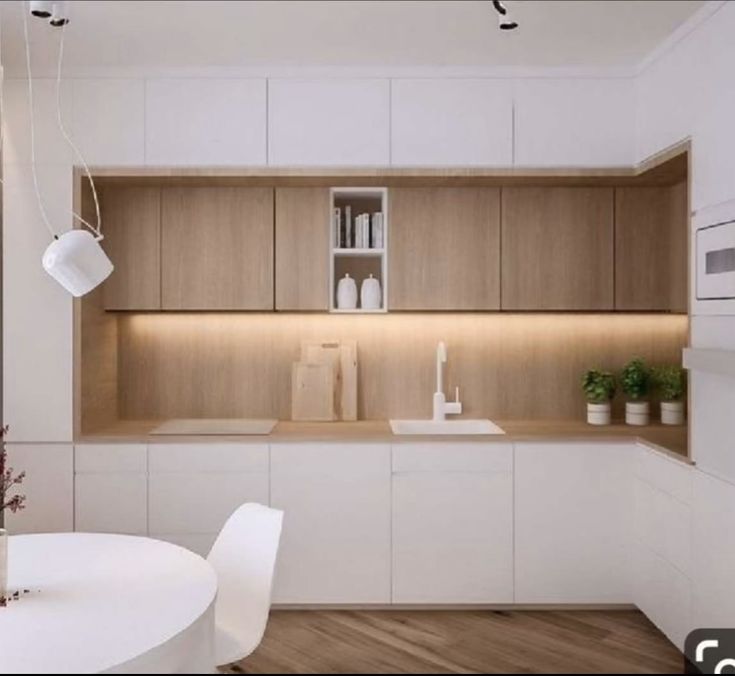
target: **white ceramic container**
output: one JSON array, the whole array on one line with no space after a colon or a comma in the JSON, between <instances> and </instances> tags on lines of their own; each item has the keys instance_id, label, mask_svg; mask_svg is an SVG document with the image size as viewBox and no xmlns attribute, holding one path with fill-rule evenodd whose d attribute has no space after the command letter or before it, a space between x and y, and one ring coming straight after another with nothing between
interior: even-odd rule
<instances>
[{"instance_id":1,"label":"white ceramic container","mask_svg":"<svg viewBox=\"0 0 735 676\"><path fill-rule=\"evenodd\" d=\"M650 407L648 402L626 402L626 424L633 425L644 426L649 424L650 420Z\"/></svg>"},{"instance_id":2,"label":"white ceramic container","mask_svg":"<svg viewBox=\"0 0 735 676\"><path fill-rule=\"evenodd\" d=\"M382 291L380 281L371 274L368 278L364 279L361 286L361 308L365 310L377 310L382 308Z\"/></svg>"},{"instance_id":3,"label":"white ceramic container","mask_svg":"<svg viewBox=\"0 0 735 676\"><path fill-rule=\"evenodd\" d=\"M356 309L358 296L357 291L357 286L354 279L347 274L343 278L339 280L337 287L337 309Z\"/></svg>"},{"instance_id":4,"label":"white ceramic container","mask_svg":"<svg viewBox=\"0 0 735 676\"><path fill-rule=\"evenodd\" d=\"M591 425L611 425L611 406L610 401L606 403L599 404L589 403L587 405L587 422Z\"/></svg>"},{"instance_id":5,"label":"white ceramic container","mask_svg":"<svg viewBox=\"0 0 735 676\"><path fill-rule=\"evenodd\" d=\"M684 402L680 401L671 401L669 402L661 402L661 423L668 425L683 425L685 421L684 408Z\"/></svg>"}]
</instances>

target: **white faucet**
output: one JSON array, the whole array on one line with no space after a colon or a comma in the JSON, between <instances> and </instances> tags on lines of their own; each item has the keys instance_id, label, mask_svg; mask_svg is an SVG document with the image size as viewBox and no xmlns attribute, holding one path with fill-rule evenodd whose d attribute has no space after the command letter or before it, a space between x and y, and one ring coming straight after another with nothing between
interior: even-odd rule
<instances>
[{"instance_id":1,"label":"white faucet","mask_svg":"<svg viewBox=\"0 0 735 676\"><path fill-rule=\"evenodd\" d=\"M459 399L459 388L457 387L455 391L455 402L446 402L446 398L443 389L443 365L447 360L447 349L445 344L442 340L437 347L437 360L436 364L437 382L437 386L433 398L433 420L437 421L441 421L445 420L446 415L458 415L462 413L462 405Z\"/></svg>"}]
</instances>

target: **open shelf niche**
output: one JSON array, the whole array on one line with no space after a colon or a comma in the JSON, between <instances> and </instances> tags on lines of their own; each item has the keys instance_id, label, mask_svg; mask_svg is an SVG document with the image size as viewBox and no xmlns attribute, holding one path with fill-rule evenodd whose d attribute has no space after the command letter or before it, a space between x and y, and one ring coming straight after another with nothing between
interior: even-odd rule
<instances>
[{"instance_id":1,"label":"open shelf niche","mask_svg":"<svg viewBox=\"0 0 735 676\"><path fill-rule=\"evenodd\" d=\"M388 189L379 187L337 187L330 190L331 235L330 240L330 313L385 313L388 309ZM337 284L347 274L355 280L358 293L357 307L353 309L337 308ZM362 309L361 304L361 284L371 275L379 281L382 293L381 307L377 309ZM361 238L359 217L369 216Z\"/></svg>"}]
</instances>

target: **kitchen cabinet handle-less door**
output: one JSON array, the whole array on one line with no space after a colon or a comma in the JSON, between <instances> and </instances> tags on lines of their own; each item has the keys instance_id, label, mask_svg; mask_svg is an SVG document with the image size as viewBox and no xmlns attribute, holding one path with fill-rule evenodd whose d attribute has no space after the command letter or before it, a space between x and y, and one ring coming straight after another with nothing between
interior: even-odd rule
<instances>
[{"instance_id":1,"label":"kitchen cabinet handle-less door","mask_svg":"<svg viewBox=\"0 0 735 676\"><path fill-rule=\"evenodd\" d=\"M105 310L161 310L160 255L160 187L115 187L104 190L101 197L101 204L104 211L102 245L116 268L103 287Z\"/></svg>"},{"instance_id":2,"label":"kitchen cabinet handle-less door","mask_svg":"<svg viewBox=\"0 0 735 676\"><path fill-rule=\"evenodd\" d=\"M688 200L686 183L680 183L674 186L658 187L626 187L616 189L616 276L616 309L625 311L654 310L686 312L688 305L687 243L688 233Z\"/></svg>"},{"instance_id":3,"label":"kitchen cabinet handle-less door","mask_svg":"<svg viewBox=\"0 0 735 676\"><path fill-rule=\"evenodd\" d=\"M502 202L502 309L507 310L612 310L614 301L613 267L614 263L613 188L545 187L503 187Z\"/></svg>"},{"instance_id":4,"label":"kitchen cabinet handle-less door","mask_svg":"<svg viewBox=\"0 0 735 676\"><path fill-rule=\"evenodd\" d=\"M389 270L390 288L389 306L391 310L498 310L500 298L500 208L499 189L461 187L457 188L395 188L390 190Z\"/></svg>"},{"instance_id":5,"label":"kitchen cabinet handle-less door","mask_svg":"<svg viewBox=\"0 0 735 676\"><path fill-rule=\"evenodd\" d=\"M286 311L305 310L310 311L329 310L329 257L330 211L329 188L293 187L276 189L275 233L276 251L276 278L275 282L276 310Z\"/></svg>"},{"instance_id":6,"label":"kitchen cabinet handle-less door","mask_svg":"<svg viewBox=\"0 0 735 676\"><path fill-rule=\"evenodd\" d=\"M162 302L164 310L273 310L273 190L268 188L223 187L163 188L162 199Z\"/></svg>"}]
</instances>

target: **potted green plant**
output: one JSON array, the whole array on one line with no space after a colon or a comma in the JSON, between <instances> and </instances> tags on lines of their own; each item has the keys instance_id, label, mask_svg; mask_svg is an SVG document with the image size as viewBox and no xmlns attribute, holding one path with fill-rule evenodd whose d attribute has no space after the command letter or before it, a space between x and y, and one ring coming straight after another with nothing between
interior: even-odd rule
<instances>
[{"instance_id":1,"label":"potted green plant","mask_svg":"<svg viewBox=\"0 0 735 676\"><path fill-rule=\"evenodd\" d=\"M616 390L616 384L613 374L595 369L591 369L583 376L582 385L587 401L587 423L593 425L609 425L611 421L611 402Z\"/></svg>"},{"instance_id":2,"label":"potted green plant","mask_svg":"<svg viewBox=\"0 0 735 676\"><path fill-rule=\"evenodd\" d=\"M621 388L628 398L626 405L626 423L630 425L649 425L650 413L649 402L645 400L650 388L651 375L649 369L643 360L639 358L634 358L623 369L620 376Z\"/></svg>"},{"instance_id":3,"label":"potted green plant","mask_svg":"<svg viewBox=\"0 0 735 676\"><path fill-rule=\"evenodd\" d=\"M684 424L684 404L683 397L686 389L685 370L679 366L675 365L665 365L654 370L653 375L654 384L661 398L661 424L680 425Z\"/></svg>"}]
</instances>

